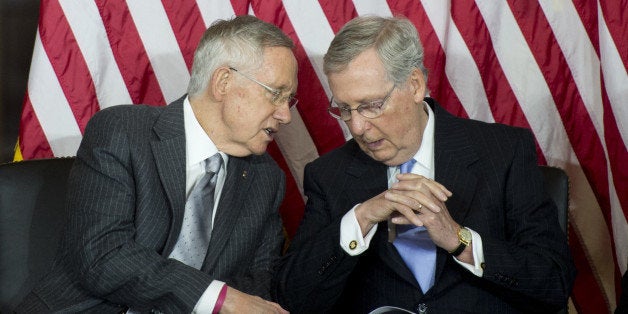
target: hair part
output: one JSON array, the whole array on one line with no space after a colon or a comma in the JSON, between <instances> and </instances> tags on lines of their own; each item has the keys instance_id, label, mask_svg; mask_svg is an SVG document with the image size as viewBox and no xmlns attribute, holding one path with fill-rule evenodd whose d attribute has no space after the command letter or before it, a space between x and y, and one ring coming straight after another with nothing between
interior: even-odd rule
<instances>
[{"instance_id":1,"label":"hair part","mask_svg":"<svg viewBox=\"0 0 628 314\"><path fill-rule=\"evenodd\" d=\"M261 20L253 16L244 15L228 20L217 20L205 31L196 49L189 83L187 92L189 97L193 98L205 90L214 71L220 67L227 66L237 68L238 70L259 67L263 62L264 49L268 47L284 47L294 49L294 42L276 26Z\"/></svg>"},{"instance_id":2,"label":"hair part","mask_svg":"<svg viewBox=\"0 0 628 314\"><path fill-rule=\"evenodd\" d=\"M387 73L387 79L392 81L397 85L403 84L411 74L414 69L420 69L423 73L427 84L427 71L423 65L424 53L416 28L410 21L402 17L393 17L387 18L375 16L360 16L348 22L336 35L332 41L328 50L324 57L324 71L326 75L343 71L353 59L363 52L371 48L375 49Z\"/></svg>"}]
</instances>

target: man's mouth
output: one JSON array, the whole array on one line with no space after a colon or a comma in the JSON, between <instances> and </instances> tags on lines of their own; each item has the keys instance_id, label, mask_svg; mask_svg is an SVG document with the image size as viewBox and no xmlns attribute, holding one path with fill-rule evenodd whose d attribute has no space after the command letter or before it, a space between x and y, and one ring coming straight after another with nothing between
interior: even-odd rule
<instances>
[{"instance_id":1,"label":"man's mouth","mask_svg":"<svg viewBox=\"0 0 628 314\"><path fill-rule=\"evenodd\" d=\"M364 141L367 146L370 150L374 150L380 147L382 144L384 140L382 139L374 141Z\"/></svg>"},{"instance_id":2,"label":"man's mouth","mask_svg":"<svg viewBox=\"0 0 628 314\"><path fill-rule=\"evenodd\" d=\"M269 137L273 137L273 134L277 132L275 129L271 128L265 128L264 131Z\"/></svg>"}]
</instances>

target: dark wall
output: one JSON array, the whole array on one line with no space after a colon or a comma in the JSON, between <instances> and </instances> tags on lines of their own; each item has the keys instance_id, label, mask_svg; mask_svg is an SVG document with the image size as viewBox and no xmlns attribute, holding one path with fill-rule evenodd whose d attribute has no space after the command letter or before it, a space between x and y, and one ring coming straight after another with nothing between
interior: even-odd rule
<instances>
[{"instance_id":1,"label":"dark wall","mask_svg":"<svg viewBox=\"0 0 628 314\"><path fill-rule=\"evenodd\" d=\"M14 147L17 140L20 116L25 93L37 26L39 9L39 0L0 0L0 134L0 163L13 160Z\"/></svg>"}]
</instances>

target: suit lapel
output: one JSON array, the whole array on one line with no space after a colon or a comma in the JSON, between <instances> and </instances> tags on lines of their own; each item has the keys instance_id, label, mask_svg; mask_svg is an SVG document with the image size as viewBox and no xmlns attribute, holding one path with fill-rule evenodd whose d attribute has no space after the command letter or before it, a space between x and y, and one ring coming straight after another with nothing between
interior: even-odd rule
<instances>
[{"instance_id":1,"label":"suit lapel","mask_svg":"<svg viewBox=\"0 0 628 314\"><path fill-rule=\"evenodd\" d=\"M157 119L153 127L153 131L155 136L151 141L151 145L159 177L169 202L172 216L169 235L164 249L162 252L163 257L169 255L175 244L181 229L185 205L185 182L186 178L185 165L186 160L185 135L183 112L183 98L182 98L165 107L163 112Z\"/></svg>"},{"instance_id":2,"label":"suit lapel","mask_svg":"<svg viewBox=\"0 0 628 314\"><path fill-rule=\"evenodd\" d=\"M227 176L224 183L223 188L218 205L208 250L205 260L201 270L215 269L215 266L230 237L242 209L242 204L245 199L251 183L254 179L255 171L250 164L250 158L246 157L242 158L230 156L227 166Z\"/></svg>"},{"instance_id":3,"label":"suit lapel","mask_svg":"<svg viewBox=\"0 0 628 314\"><path fill-rule=\"evenodd\" d=\"M463 226L475 194L478 179L470 169L471 165L479 159L476 152L472 148L468 133L459 119L450 114L431 99L426 99L435 112L435 146L434 150L435 166L435 179L454 193L452 197L445 203L453 219ZM434 294L444 289L455 282L448 282L441 276L447 261L450 257L449 253L438 247L437 252L435 287Z\"/></svg>"}]
</instances>

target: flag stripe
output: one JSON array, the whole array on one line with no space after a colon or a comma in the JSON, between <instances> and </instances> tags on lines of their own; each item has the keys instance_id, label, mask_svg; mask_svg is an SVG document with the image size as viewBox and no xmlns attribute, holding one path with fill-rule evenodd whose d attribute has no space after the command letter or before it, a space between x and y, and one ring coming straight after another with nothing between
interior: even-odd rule
<instances>
[{"instance_id":1,"label":"flag stripe","mask_svg":"<svg viewBox=\"0 0 628 314\"><path fill-rule=\"evenodd\" d=\"M43 17L39 30L39 40L41 40L41 47L45 50L49 60L40 59L44 71L48 70L47 65L52 66L53 73L47 73L48 77L57 79L61 90L55 95L60 102L57 109L62 110L58 113L59 123L68 123L67 128L77 124L80 130L78 134L72 134L73 138L80 135L91 115L99 110L93 83L90 78L87 66L59 2L53 2L42 13ZM42 95L36 94L30 96L36 111L47 110L47 106L38 106L47 102L46 100L38 97L46 97L46 90L41 90ZM44 126L45 133L56 132L57 125L51 123L48 127ZM71 129L61 132L65 134L72 133L76 131ZM57 151L54 144L52 145L53 151ZM58 45L59 42L65 42L65 45ZM69 109L70 115L63 115L68 113ZM68 63L70 59L74 60Z\"/></svg>"},{"instance_id":2,"label":"flag stripe","mask_svg":"<svg viewBox=\"0 0 628 314\"><path fill-rule=\"evenodd\" d=\"M95 3L91 1L73 0L65 0L60 2L64 14L75 37L81 54L84 58L94 84L98 102L98 106L100 109L114 105L132 102L124 81L116 64L111 47L108 43L105 26L101 20L99 11ZM83 117L89 117L92 115L84 114Z\"/></svg>"},{"instance_id":3,"label":"flag stripe","mask_svg":"<svg viewBox=\"0 0 628 314\"><path fill-rule=\"evenodd\" d=\"M229 5L225 5L225 3L220 1L210 0L197 0L196 2L201 14L204 21L205 26L207 27L216 20L221 19L226 19L231 17L235 15L234 9ZM177 1L178 4L180 1Z\"/></svg>"},{"instance_id":4,"label":"flag stripe","mask_svg":"<svg viewBox=\"0 0 628 314\"><path fill-rule=\"evenodd\" d=\"M181 52L178 47L174 33L169 23L165 12L160 0L127 0L129 11L132 16L156 77L164 96L166 103L173 101L181 96L181 90L186 90L190 75ZM169 79L176 76L177 80Z\"/></svg>"},{"instance_id":5,"label":"flag stripe","mask_svg":"<svg viewBox=\"0 0 628 314\"><path fill-rule=\"evenodd\" d=\"M312 67L316 75L316 81L320 82L325 94L326 98L322 98L320 103L314 105L307 103L299 106L299 108L315 108L319 113L326 109L328 103L325 99L331 97L331 92L324 74L323 65L323 60L320 56L324 56L326 49L322 43L328 43L333 39L334 33L328 23L326 16L319 5L313 2L305 2L296 0L292 1L284 1L284 7L289 14L298 38L303 47ZM345 138L349 138L350 134L345 124L338 121L330 121L330 123L338 123ZM312 25L321 25L313 29ZM309 98L302 101L309 101ZM301 67L300 71L304 71Z\"/></svg>"},{"instance_id":6,"label":"flag stripe","mask_svg":"<svg viewBox=\"0 0 628 314\"><path fill-rule=\"evenodd\" d=\"M334 34L340 30L344 24L358 15L354 5L351 1L323 0L318 0L320 5ZM320 25L315 23L316 27L312 26L310 27L316 29Z\"/></svg>"},{"instance_id":7,"label":"flag stripe","mask_svg":"<svg viewBox=\"0 0 628 314\"><path fill-rule=\"evenodd\" d=\"M478 82L477 90L467 90L463 93L473 95L484 94L484 87L501 86L501 88L492 88L490 92L485 94L487 99L482 101L489 106L495 121L506 124L528 128L530 127L522 111L519 107L515 96L502 69L491 42L491 36L486 25L482 19L475 19L474 16L480 15L479 9L474 3L466 1L452 3L451 10L452 18L457 27L464 42L464 46L469 48L471 57L470 60L475 60L474 69L477 69L477 64L483 64L484 66L480 72L478 78L471 77L465 79ZM462 71L456 71L459 73L467 73ZM471 23L466 21L474 21Z\"/></svg>"},{"instance_id":8,"label":"flag stripe","mask_svg":"<svg viewBox=\"0 0 628 314\"><path fill-rule=\"evenodd\" d=\"M40 119L39 122L46 138L54 140L49 141L50 148L55 156L69 156L75 153L81 138L81 131L74 115L71 109L63 89L54 70L48 55L44 50L43 43L39 32L36 37L35 46L34 51L42 51L34 55L31 64L31 70L38 76L30 76L28 84L29 99L37 117L45 117L45 119ZM58 50L52 52L61 53ZM87 120L88 117L84 117L83 120ZM53 139L63 139L62 141Z\"/></svg>"},{"instance_id":9,"label":"flag stripe","mask_svg":"<svg viewBox=\"0 0 628 314\"><path fill-rule=\"evenodd\" d=\"M114 57L123 77L132 100L136 104L146 104L161 105L166 103L161 90L157 81L151 64L141 43L141 40L127 6L124 0L96 0L102 20L107 22L107 30L108 40L111 46Z\"/></svg>"},{"instance_id":10,"label":"flag stripe","mask_svg":"<svg viewBox=\"0 0 628 314\"><path fill-rule=\"evenodd\" d=\"M188 72L191 72L194 51L202 35L206 28L199 10L197 4L192 1L163 0L162 3L170 25L178 44L178 48L183 56Z\"/></svg>"},{"instance_id":11,"label":"flag stripe","mask_svg":"<svg viewBox=\"0 0 628 314\"><path fill-rule=\"evenodd\" d=\"M616 51L620 54L624 70L628 69L628 0L599 0L597 2L600 7L601 14L603 18L599 17L601 24L605 23L612 38L617 47Z\"/></svg>"},{"instance_id":12,"label":"flag stripe","mask_svg":"<svg viewBox=\"0 0 628 314\"><path fill-rule=\"evenodd\" d=\"M429 95L435 98L450 112L461 117L470 117L466 110L470 110L470 114L474 117L484 117L488 121L494 121L490 112L488 106L479 106L477 108L464 108L460 100L456 94L445 72L446 62L445 52L442 46L442 39L439 39L440 32L437 32L438 26L446 26L442 23L434 24L434 20L430 20L427 14L428 8L424 8L423 4L409 0L404 7L401 1L395 4L392 9L396 12L403 12L414 23L418 30L420 38L424 47L424 62L425 66L428 70L428 79Z\"/></svg>"},{"instance_id":13,"label":"flag stripe","mask_svg":"<svg viewBox=\"0 0 628 314\"><path fill-rule=\"evenodd\" d=\"M21 125L19 135L19 139L40 139L31 143L27 142L30 145L25 145L24 141L19 141L20 152L22 156L27 156L32 159L39 158L47 158L53 156L55 156L51 149L46 136L42 129L29 97L27 92L24 102L21 119Z\"/></svg>"}]
</instances>

